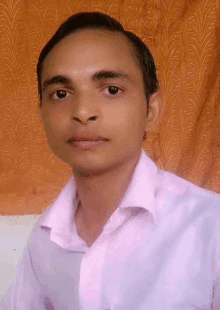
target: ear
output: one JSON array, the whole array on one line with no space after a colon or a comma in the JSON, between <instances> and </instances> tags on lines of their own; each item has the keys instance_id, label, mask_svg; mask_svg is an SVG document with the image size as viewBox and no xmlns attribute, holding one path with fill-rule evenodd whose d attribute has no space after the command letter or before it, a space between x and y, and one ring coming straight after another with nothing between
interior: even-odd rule
<instances>
[{"instance_id":1,"label":"ear","mask_svg":"<svg viewBox=\"0 0 220 310\"><path fill-rule=\"evenodd\" d=\"M158 91L150 96L149 104L149 108L147 117L146 122L146 131L149 131L156 128L160 120L163 113L164 105L163 97L162 96L160 92Z\"/></svg>"}]
</instances>

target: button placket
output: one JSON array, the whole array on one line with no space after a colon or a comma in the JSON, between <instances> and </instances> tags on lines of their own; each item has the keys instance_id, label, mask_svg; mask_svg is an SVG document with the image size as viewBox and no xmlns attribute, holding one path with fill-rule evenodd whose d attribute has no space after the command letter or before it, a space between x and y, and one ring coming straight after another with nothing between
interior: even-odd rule
<instances>
[{"instance_id":1,"label":"button placket","mask_svg":"<svg viewBox=\"0 0 220 310\"><path fill-rule=\"evenodd\" d=\"M82 310L103 310L101 303L102 299L102 289L101 282L102 272L102 268L104 261L106 250L107 243L103 242L99 242L90 248L85 255L82 260L80 270L79 292L80 308Z\"/></svg>"}]
</instances>

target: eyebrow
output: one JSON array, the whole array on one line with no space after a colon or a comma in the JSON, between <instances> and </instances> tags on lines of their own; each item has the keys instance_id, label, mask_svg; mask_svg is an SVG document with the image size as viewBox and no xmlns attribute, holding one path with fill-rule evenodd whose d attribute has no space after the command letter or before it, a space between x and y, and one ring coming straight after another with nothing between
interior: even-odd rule
<instances>
[{"instance_id":1,"label":"eyebrow","mask_svg":"<svg viewBox=\"0 0 220 310\"><path fill-rule=\"evenodd\" d=\"M106 70L102 70L95 73L91 76L91 81L96 82L94 81L109 79L120 78L132 81L131 76L128 74L122 71ZM71 85L71 79L68 77L64 75L57 75L45 80L42 85L42 91L44 91L48 86L53 85L60 84Z\"/></svg>"},{"instance_id":2,"label":"eyebrow","mask_svg":"<svg viewBox=\"0 0 220 310\"><path fill-rule=\"evenodd\" d=\"M47 87L51 85L62 84L69 85L71 84L71 80L67 77L63 75L57 75L45 80L42 85L42 91L44 91Z\"/></svg>"},{"instance_id":3,"label":"eyebrow","mask_svg":"<svg viewBox=\"0 0 220 310\"><path fill-rule=\"evenodd\" d=\"M106 70L102 70L93 74L93 76L91 78L92 81L102 80L105 79L116 78L120 78L124 79L131 80L131 79L130 75L122 71Z\"/></svg>"}]
</instances>

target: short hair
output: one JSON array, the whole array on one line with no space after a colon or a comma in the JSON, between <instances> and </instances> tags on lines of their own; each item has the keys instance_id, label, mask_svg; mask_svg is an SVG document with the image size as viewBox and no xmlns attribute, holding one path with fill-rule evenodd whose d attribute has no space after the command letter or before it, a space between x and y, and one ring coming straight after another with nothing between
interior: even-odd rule
<instances>
[{"instance_id":1,"label":"short hair","mask_svg":"<svg viewBox=\"0 0 220 310\"><path fill-rule=\"evenodd\" d=\"M38 59L37 68L38 90L41 102L42 98L42 93L41 78L43 62L54 46L60 42L64 38L72 33L76 32L77 30L90 28L95 29L101 29L108 30L120 33L124 35L132 45L137 59L142 72L146 98L147 100L147 112L149 108L149 101L150 95L157 91L159 87L159 85L156 73L156 68L154 60L152 55L150 51L143 41L136 35L130 31L126 31L120 22L106 14L99 12L80 12L71 16L65 21L61 24L57 30L51 38L46 44L41 51Z\"/></svg>"}]
</instances>

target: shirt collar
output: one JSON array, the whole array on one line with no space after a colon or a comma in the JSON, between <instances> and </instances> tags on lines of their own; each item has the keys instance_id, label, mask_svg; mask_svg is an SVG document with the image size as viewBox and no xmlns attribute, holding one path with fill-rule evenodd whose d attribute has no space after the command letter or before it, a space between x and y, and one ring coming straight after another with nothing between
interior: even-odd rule
<instances>
[{"instance_id":1,"label":"shirt collar","mask_svg":"<svg viewBox=\"0 0 220 310\"><path fill-rule=\"evenodd\" d=\"M153 161L147 156L143 150L142 151L139 160L135 168L131 181L121 202L119 208L123 209L128 208L133 208L145 210L151 212L155 220L155 196L157 184L157 167ZM40 225L46 227L51 228L56 231L61 231L66 230L68 226L71 233L73 227L74 216L77 206L76 199L75 201L76 193L76 186L73 175L69 181L60 193L55 201L42 216L41 223Z\"/></svg>"},{"instance_id":2,"label":"shirt collar","mask_svg":"<svg viewBox=\"0 0 220 310\"><path fill-rule=\"evenodd\" d=\"M73 220L77 205L75 201L76 191L76 186L73 175L71 177L68 182L62 190L55 201L53 203L42 216L41 225L55 230L58 231L66 230L67 225L70 229L72 226Z\"/></svg>"},{"instance_id":3,"label":"shirt collar","mask_svg":"<svg viewBox=\"0 0 220 310\"><path fill-rule=\"evenodd\" d=\"M157 191L158 182L157 177L157 167L155 163L145 154L144 150L142 150L141 155L137 164L134 171L131 181L121 202L119 208L135 208L139 210L142 209L151 212L155 221L155 195Z\"/></svg>"}]
</instances>

